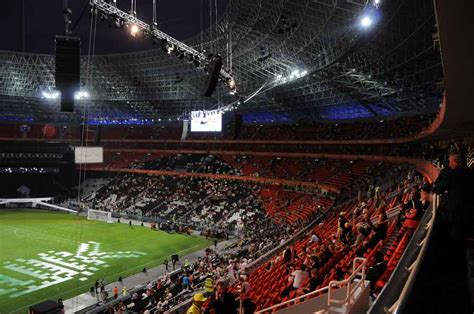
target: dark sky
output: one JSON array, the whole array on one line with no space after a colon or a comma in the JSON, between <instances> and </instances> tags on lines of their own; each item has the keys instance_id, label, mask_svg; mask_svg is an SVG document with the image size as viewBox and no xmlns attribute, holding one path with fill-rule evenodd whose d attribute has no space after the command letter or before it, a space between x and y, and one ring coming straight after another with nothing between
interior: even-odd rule
<instances>
[{"instance_id":1,"label":"dark sky","mask_svg":"<svg viewBox=\"0 0 474 314\"><path fill-rule=\"evenodd\" d=\"M0 50L23 51L23 35L25 44L24 51L35 53L54 54L54 36L64 32L62 8L64 0L1 0L0 17ZM183 40L200 33L200 15L202 10L203 22L203 29L207 29L209 25L209 4L215 0L157 0L157 16L159 29L179 40ZM97 22L96 54L129 52L153 48L149 40L134 38L123 29L110 28L106 22L102 23ZM82 39L82 54L86 54L89 37L90 21L88 0L69 0L69 6L73 11L73 25L86 7L82 17L77 23L74 34ZM137 0L137 16L148 23L152 23L152 0ZM218 18L222 15L228 4L229 0L218 0ZM118 7L125 11L130 11L130 0L118 0Z\"/></svg>"}]
</instances>

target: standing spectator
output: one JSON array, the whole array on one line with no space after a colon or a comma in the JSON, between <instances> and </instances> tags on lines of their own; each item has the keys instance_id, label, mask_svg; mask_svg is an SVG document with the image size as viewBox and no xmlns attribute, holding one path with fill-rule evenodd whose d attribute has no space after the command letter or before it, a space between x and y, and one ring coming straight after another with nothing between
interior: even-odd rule
<instances>
[{"instance_id":1,"label":"standing spectator","mask_svg":"<svg viewBox=\"0 0 474 314\"><path fill-rule=\"evenodd\" d=\"M193 302L189 309L187 310L186 314L199 314L203 313L202 308L202 306L207 299L202 293L198 293L193 296Z\"/></svg>"},{"instance_id":2,"label":"standing spectator","mask_svg":"<svg viewBox=\"0 0 474 314\"><path fill-rule=\"evenodd\" d=\"M376 231L376 235L375 237L377 242L386 238L388 229L388 218L385 209L382 207L378 216L377 223Z\"/></svg>"},{"instance_id":3,"label":"standing spectator","mask_svg":"<svg viewBox=\"0 0 474 314\"><path fill-rule=\"evenodd\" d=\"M441 212L440 227L441 230L447 230L443 241L446 241L445 249L444 253L446 258L449 258L451 265L457 269L453 278L460 281L459 286L465 288L462 290L468 291L469 284L468 277L468 263L466 260L466 251L469 246L469 239L474 239L474 175L473 170L469 169L459 152L454 152L449 155L448 168L441 171L433 187L433 192L437 194L442 194L447 192L447 201L440 205Z\"/></svg>"},{"instance_id":4,"label":"standing spectator","mask_svg":"<svg viewBox=\"0 0 474 314\"><path fill-rule=\"evenodd\" d=\"M187 272L183 275L182 280L182 285L184 290L188 290L188 289L190 285L189 275Z\"/></svg>"},{"instance_id":5,"label":"standing spectator","mask_svg":"<svg viewBox=\"0 0 474 314\"><path fill-rule=\"evenodd\" d=\"M117 286L116 285L113 289L114 300L115 299L117 299L118 298L119 290Z\"/></svg>"},{"instance_id":6,"label":"standing spectator","mask_svg":"<svg viewBox=\"0 0 474 314\"><path fill-rule=\"evenodd\" d=\"M224 314L237 314L237 305L234 296L226 291L225 283L219 281L216 286L215 293L211 298L209 306L205 313Z\"/></svg>"},{"instance_id":7,"label":"standing spectator","mask_svg":"<svg viewBox=\"0 0 474 314\"><path fill-rule=\"evenodd\" d=\"M469 235L473 235L474 212L473 208L474 204L474 179L472 170L468 168L462 160L460 153L451 153L449 156L449 169L443 169L436 181L433 189L434 193L439 194L448 192L448 199L446 209L446 221L451 232L450 237L457 243L464 245L465 241Z\"/></svg>"},{"instance_id":8,"label":"standing spectator","mask_svg":"<svg viewBox=\"0 0 474 314\"><path fill-rule=\"evenodd\" d=\"M191 265L188 259L185 259L185 262L183 266L185 271L190 270L190 267Z\"/></svg>"},{"instance_id":9,"label":"standing spectator","mask_svg":"<svg viewBox=\"0 0 474 314\"><path fill-rule=\"evenodd\" d=\"M293 246L290 246L284 251L283 256L284 260L286 263L288 265L293 262L295 257L294 254L294 250Z\"/></svg>"},{"instance_id":10,"label":"standing spectator","mask_svg":"<svg viewBox=\"0 0 474 314\"><path fill-rule=\"evenodd\" d=\"M176 262L177 262L176 259L172 258L172 264L173 270L175 270Z\"/></svg>"},{"instance_id":11,"label":"standing spectator","mask_svg":"<svg viewBox=\"0 0 474 314\"><path fill-rule=\"evenodd\" d=\"M166 257L163 263L165 266L167 272L169 267L168 263L169 263L167 259Z\"/></svg>"}]
</instances>

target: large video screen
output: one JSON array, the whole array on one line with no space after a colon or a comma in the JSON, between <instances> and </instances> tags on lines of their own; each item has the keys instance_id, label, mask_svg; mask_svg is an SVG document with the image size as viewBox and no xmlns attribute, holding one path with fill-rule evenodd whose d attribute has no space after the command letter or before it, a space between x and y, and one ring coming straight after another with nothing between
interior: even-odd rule
<instances>
[{"instance_id":1,"label":"large video screen","mask_svg":"<svg viewBox=\"0 0 474 314\"><path fill-rule=\"evenodd\" d=\"M218 110L212 111L191 111L191 132L222 132L222 112Z\"/></svg>"},{"instance_id":2,"label":"large video screen","mask_svg":"<svg viewBox=\"0 0 474 314\"><path fill-rule=\"evenodd\" d=\"M103 148L101 147L75 147L75 163L78 164L99 163L103 163Z\"/></svg>"}]
</instances>

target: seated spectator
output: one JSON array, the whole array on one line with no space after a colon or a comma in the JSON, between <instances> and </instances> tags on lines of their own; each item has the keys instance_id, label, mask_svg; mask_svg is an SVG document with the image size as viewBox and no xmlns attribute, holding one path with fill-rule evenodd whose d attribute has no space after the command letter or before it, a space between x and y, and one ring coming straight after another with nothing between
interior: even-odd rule
<instances>
[{"instance_id":1,"label":"seated spectator","mask_svg":"<svg viewBox=\"0 0 474 314\"><path fill-rule=\"evenodd\" d=\"M311 292L316 290L318 286L322 284L322 282L319 276L318 275L318 271L316 268L312 268L310 272L310 279L308 283L305 287L299 288L297 291L297 296L300 296Z\"/></svg>"},{"instance_id":2,"label":"seated spectator","mask_svg":"<svg viewBox=\"0 0 474 314\"><path fill-rule=\"evenodd\" d=\"M308 278L309 276L308 272L306 270L306 265L303 264L300 266L300 270L296 270L294 271L290 274L288 279L291 283L291 285L282 292L282 297L284 297L288 296L289 292L296 289L302 288L303 285Z\"/></svg>"},{"instance_id":3,"label":"seated spectator","mask_svg":"<svg viewBox=\"0 0 474 314\"><path fill-rule=\"evenodd\" d=\"M384 273L387 268L387 263L384 258L384 254L380 251L375 252L375 259L374 264L367 272L367 277L366 277L370 282L370 291L372 296L374 297L375 290L376 286L376 283L379 277Z\"/></svg>"}]
</instances>

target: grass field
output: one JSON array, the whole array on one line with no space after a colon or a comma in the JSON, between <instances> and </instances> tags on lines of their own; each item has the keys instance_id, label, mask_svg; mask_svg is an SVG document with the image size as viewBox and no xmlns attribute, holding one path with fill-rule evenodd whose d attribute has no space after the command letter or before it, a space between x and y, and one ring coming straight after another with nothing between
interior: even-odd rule
<instances>
[{"instance_id":1,"label":"grass field","mask_svg":"<svg viewBox=\"0 0 474 314\"><path fill-rule=\"evenodd\" d=\"M67 214L35 210L0 210L0 313L27 313L28 306L47 299L69 298L87 291L94 285L96 279L102 278L109 282L116 281L119 276L125 277L141 271L145 267L150 268L161 264L166 256L169 260L171 254L186 255L209 246L210 242L200 237L169 234L144 227L134 226L132 230L127 224L110 224L94 221L88 221L83 217Z\"/></svg>"}]
</instances>

